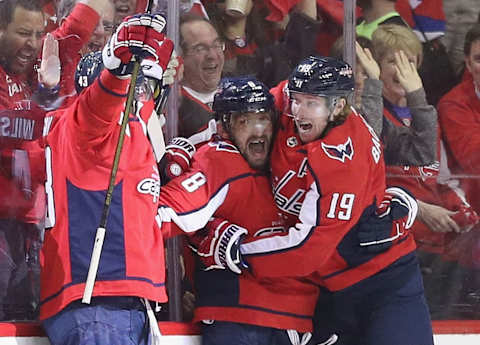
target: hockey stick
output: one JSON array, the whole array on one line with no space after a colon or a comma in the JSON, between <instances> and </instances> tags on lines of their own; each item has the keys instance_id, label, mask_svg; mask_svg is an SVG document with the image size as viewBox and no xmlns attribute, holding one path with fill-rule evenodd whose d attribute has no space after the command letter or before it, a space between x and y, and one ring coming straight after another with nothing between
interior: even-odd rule
<instances>
[{"instance_id":1,"label":"hockey stick","mask_svg":"<svg viewBox=\"0 0 480 345\"><path fill-rule=\"evenodd\" d=\"M107 190L102 213L99 225L97 229L88 271L87 278L81 303L90 304L98 269L101 254L106 232L106 226L115 183L116 175L118 170L120 158L125 136L127 124L134 98L136 82L140 68L140 63L134 55L134 63L125 107L122 120L121 127L113 161L109 184ZM149 0L146 12L150 12L156 1L154 0Z\"/></svg>"},{"instance_id":2,"label":"hockey stick","mask_svg":"<svg viewBox=\"0 0 480 345\"><path fill-rule=\"evenodd\" d=\"M135 91L135 86L140 67L139 61L134 61L133 69L125 107L122 120L121 127L115 152L108 188L106 194L99 226L97 229L91 258L85 287L82 300L82 303L90 304L99 264L100 257L106 232L106 226L115 183L116 175L118 170L121 153L125 137L126 128L131 108L133 103Z\"/></svg>"}]
</instances>

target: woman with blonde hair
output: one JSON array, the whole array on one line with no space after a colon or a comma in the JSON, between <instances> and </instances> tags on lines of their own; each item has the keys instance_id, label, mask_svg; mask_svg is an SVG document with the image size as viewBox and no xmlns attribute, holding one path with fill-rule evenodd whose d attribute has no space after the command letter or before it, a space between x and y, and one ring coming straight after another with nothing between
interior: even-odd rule
<instances>
[{"instance_id":1,"label":"woman with blonde hair","mask_svg":"<svg viewBox=\"0 0 480 345\"><path fill-rule=\"evenodd\" d=\"M445 302L448 298L444 293L449 290L441 278L445 275L441 264L438 270L438 260L445 254L456 233L468 231L479 219L465 199L460 197L462 192L438 181L440 169L441 143L436 108L428 104L422 82L417 70L422 61L422 45L411 29L396 25L382 25L372 34L372 43L374 56L380 67L380 79L383 83L383 92L384 106L381 138L384 144L387 178L387 186L401 186L411 191L417 199L419 208L417 219L412 228L414 233L421 265L425 272L434 272L424 276L426 295L434 316L446 310ZM442 169L447 166L442 160ZM445 292L440 295L439 287Z\"/></svg>"}]
</instances>

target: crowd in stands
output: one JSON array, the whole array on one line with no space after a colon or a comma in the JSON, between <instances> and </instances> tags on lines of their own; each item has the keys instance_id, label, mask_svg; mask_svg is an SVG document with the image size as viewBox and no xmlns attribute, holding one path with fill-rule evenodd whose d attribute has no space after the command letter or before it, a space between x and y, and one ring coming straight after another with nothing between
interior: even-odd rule
<instances>
[{"instance_id":1,"label":"crowd in stands","mask_svg":"<svg viewBox=\"0 0 480 345\"><path fill-rule=\"evenodd\" d=\"M387 184L406 187L418 199L419 211L413 230L427 299L432 319L480 319L480 155L480 2L473 0L357 0L357 32L354 106L365 118L382 141L387 174ZM51 191L44 153L37 144L42 137L42 127L50 120L47 112L68 107L78 96L75 87L75 68L83 55L101 50L124 18L145 11L148 0L2 0L0 4L0 176L0 321L17 320L35 320L38 316L40 251L44 234L51 224ZM244 0L242 12L229 11L224 0L178 0L181 10L179 37L175 50L181 61L177 75L180 84L178 118L178 134L196 144L217 130L212 104L222 77L253 76L271 88L287 78L295 66L308 55L342 56L343 0ZM185 286L191 286L191 260L186 252ZM191 314L192 290L186 289L186 316ZM165 10L171 1L159 0L157 10ZM58 72L60 82L52 84L47 77ZM58 61L51 57L51 49L58 51Z\"/></svg>"}]
</instances>

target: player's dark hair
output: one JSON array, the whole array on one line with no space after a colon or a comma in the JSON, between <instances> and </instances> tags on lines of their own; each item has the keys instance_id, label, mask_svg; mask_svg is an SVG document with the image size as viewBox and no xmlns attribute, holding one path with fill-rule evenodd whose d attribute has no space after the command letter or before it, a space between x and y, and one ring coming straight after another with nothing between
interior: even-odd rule
<instances>
[{"instance_id":1,"label":"player's dark hair","mask_svg":"<svg viewBox=\"0 0 480 345\"><path fill-rule=\"evenodd\" d=\"M38 12L42 12L42 2L37 0L0 0L0 27L4 28L12 22L14 12L17 7L21 7L26 10Z\"/></svg>"},{"instance_id":2,"label":"player's dark hair","mask_svg":"<svg viewBox=\"0 0 480 345\"><path fill-rule=\"evenodd\" d=\"M464 52L465 56L471 55L470 54L472 45L475 41L480 40L480 23L477 23L468 31L465 37L464 48Z\"/></svg>"}]
</instances>

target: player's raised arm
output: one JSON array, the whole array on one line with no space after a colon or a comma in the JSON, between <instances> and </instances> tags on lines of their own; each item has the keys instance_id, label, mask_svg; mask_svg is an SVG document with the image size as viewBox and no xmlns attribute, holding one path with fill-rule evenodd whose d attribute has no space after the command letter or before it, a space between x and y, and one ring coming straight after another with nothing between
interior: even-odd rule
<instances>
[{"instance_id":1,"label":"player's raised arm","mask_svg":"<svg viewBox=\"0 0 480 345\"><path fill-rule=\"evenodd\" d=\"M162 72L166 70L173 50L173 42L162 33L165 27L165 19L160 15L143 14L127 18L119 27L102 52L91 53L82 59L78 65L75 77L76 91L82 94L79 96L77 116L73 119L77 122L79 130L85 131L86 135L95 136L101 135L106 128L120 121L126 97L134 62L149 59L158 64ZM141 73L139 78L132 82L142 83L135 90L135 97L140 102L145 106L144 93L149 91L147 87L140 87L147 82ZM140 103L138 103L139 107L134 107L133 112L140 112Z\"/></svg>"}]
</instances>

